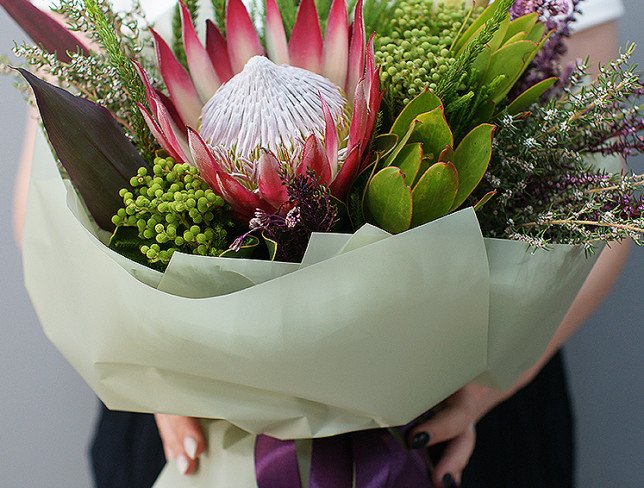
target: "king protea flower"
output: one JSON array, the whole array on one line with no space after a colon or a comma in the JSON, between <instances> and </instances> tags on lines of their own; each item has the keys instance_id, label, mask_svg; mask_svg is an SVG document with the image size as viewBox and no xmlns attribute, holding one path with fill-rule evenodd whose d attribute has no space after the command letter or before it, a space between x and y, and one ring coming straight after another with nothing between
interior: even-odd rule
<instances>
[{"instance_id":1,"label":"king protea flower","mask_svg":"<svg viewBox=\"0 0 644 488\"><path fill-rule=\"evenodd\" d=\"M178 61L165 41L153 31L160 71L168 91L169 97L154 89L143 70L138 70L147 88L148 109L139 106L157 142L176 160L196 164L205 180L231 204L238 215L251 219L256 209L277 212L288 199L282 177L286 174L299 175L313 169L321 183L329 188L334 196L344 200L351 183L362 168L366 149L371 138L382 97L373 51L373 38L366 44L361 0L356 5L353 26L349 25L345 0L333 0L324 39L322 35L314 0L302 0L291 36L287 41L280 13L275 0L266 0L265 31L266 53L246 8L241 0L228 0L226 16L226 40L212 22L208 21L205 47L199 40L187 8L181 4L184 43L189 73Z\"/></svg>"}]
</instances>

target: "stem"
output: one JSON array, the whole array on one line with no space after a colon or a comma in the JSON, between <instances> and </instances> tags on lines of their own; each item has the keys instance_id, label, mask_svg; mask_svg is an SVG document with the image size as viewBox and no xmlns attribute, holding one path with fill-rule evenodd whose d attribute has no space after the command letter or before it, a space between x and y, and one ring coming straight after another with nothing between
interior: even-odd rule
<instances>
[{"instance_id":1,"label":"stem","mask_svg":"<svg viewBox=\"0 0 644 488\"><path fill-rule=\"evenodd\" d=\"M587 193L600 193L606 191L610 191L619 190L621 186L615 185L614 186L602 188L595 188L588 190L587 189ZM636 182L630 184L633 186L644 186L644 179L643 180ZM638 175L634 178L644 178L644 175Z\"/></svg>"},{"instance_id":2,"label":"stem","mask_svg":"<svg viewBox=\"0 0 644 488\"><path fill-rule=\"evenodd\" d=\"M522 227L533 227L557 225L586 225L598 227L609 227L640 233L644 233L644 229L633 225L627 224L610 223L593 221L583 220L563 219L565 220L550 220L539 223L540 222L531 222L519 225Z\"/></svg>"},{"instance_id":3,"label":"stem","mask_svg":"<svg viewBox=\"0 0 644 488\"><path fill-rule=\"evenodd\" d=\"M599 100L603 101L602 102L615 93L620 91L626 84L624 80L623 80L618 84L611 90L607 91L605 95L601 98L592 102L588 105L582 109L574 113L569 117L568 122L569 123L573 122L583 116L588 112L594 109L597 105Z\"/></svg>"}]
</instances>

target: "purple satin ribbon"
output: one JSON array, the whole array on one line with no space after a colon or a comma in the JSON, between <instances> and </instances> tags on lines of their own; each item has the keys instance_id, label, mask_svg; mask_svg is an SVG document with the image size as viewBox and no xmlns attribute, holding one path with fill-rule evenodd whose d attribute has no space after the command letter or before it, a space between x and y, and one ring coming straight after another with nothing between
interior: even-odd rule
<instances>
[{"instance_id":1,"label":"purple satin ribbon","mask_svg":"<svg viewBox=\"0 0 644 488\"><path fill-rule=\"evenodd\" d=\"M352 488L355 467L355 488L431 488L427 460L423 451L410 451L403 445L386 429L378 429L313 440L309 488ZM296 488L302 486L298 467L294 441L281 441L262 435L257 438L255 453L256 476L259 488Z\"/></svg>"},{"instance_id":2,"label":"purple satin ribbon","mask_svg":"<svg viewBox=\"0 0 644 488\"><path fill-rule=\"evenodd\" d=\"M261 435L256 438L255 453L255 466L257 483L259 488L294 488L301 487L301 482L297 457L294 441L283 441L265 435Z\"/></svg>"},{"instance_id":3,"label":"purple satin ribbon","mask_svg":"<svg viewBox=\"0 0 644 488\"><path fill-rule=\"evenodd\" d=\"M311 466L309 488L353 488L353 476L352 439L350 434L345 434L327 438L314 439L312 449Z\"/></svg>"},{"instance_id":4,"label":"purple satin ribbon","mask_svg":"<svg viewBox=\"0 0 644 488\"><path fill-rule=\"evenodd\" d=\"M388 431L384 429L355 432L353 438L356 484L356 488L430 488L430 483L426 459L422 452L409 450L403 445Z\"/></svg>"}]
</instances>

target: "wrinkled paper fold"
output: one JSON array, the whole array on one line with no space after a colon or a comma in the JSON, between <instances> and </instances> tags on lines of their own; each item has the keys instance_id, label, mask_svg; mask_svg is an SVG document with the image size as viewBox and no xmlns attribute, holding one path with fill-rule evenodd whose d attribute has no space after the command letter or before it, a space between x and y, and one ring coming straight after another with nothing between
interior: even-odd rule
<instances>
[{"instance_id":1,"label":"wrinkled paper fold","mask_svg":"<svg viewBox=\"0 0 644 488\"><path fill-rule=\"evenodd\" d=\"M474 212L470 208L400 235L389 236L369 226L346 239L331 234L325 250L325 235L317 236L306 266L235 259L203 258L178 254L154 288L152 276L139 280L144 271L107 249L81 222L82 207L57 175L33 173L24 251L26 284L46 333L110 409L163 412L227 420L246 431L284 438L308 438L376 427L400 425L424 412L486 369L489 296L489 274L485 246ZM200 288L211 280L210 293L223 295L204 298ZM41 154L35 165L53 164Z\"/></svg>"},{"instance_id":2,"label":"wrinkled paper fold","mask_svg":"<svg viewBox=\"0 0 644 488\"><path fill-rule=\"evenodd\" d=\"M368 224L353 234L314 234L301 264L225 258L207 258L176 253L164 274L128 260L108 248L70 184L62 180L41 133L35 154L24 239L25 283L46 334L109 408L145 412L162 412L220 420L205 422L210 448L196 477L180 477L173 466L166 467L155 488L254 486L253 462L254 434L264 433L283 439L306 439L365 429L404 425L472 380L505 389L542 354L594 263L576 246L555 246L549 251L531 251L524 243L483 238L474 212L471 207L394 237Z\"/></svg>"}]
</instances>

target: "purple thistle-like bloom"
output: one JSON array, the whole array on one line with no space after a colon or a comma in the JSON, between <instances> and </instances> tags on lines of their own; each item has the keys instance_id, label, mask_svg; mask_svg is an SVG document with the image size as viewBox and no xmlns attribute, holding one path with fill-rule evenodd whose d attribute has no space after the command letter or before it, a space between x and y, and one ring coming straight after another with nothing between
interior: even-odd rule
<instances>
[{"instance_id":1,"label":"purple thistle-like bloom","mask_svg":"<svg viewBox=\"0 0 644 488\"><path fill-rule=\"evenodd\" d=\"M330 232L337 222L338 210L332 199L328 188L320 183L314 171L310 170L305 175L288 176L284 172L281 176L283 183L286 187L289 200L276 214L270 214L260 209L256 210L254 218L249 222L249 231L236 239L230 248L239 250L247 237L253 233L260 232L267 238L277 242L277 254L275 258L282 261L297 262L303 258L310 237L313 232Z\"/></svg>"}]
</instances>

